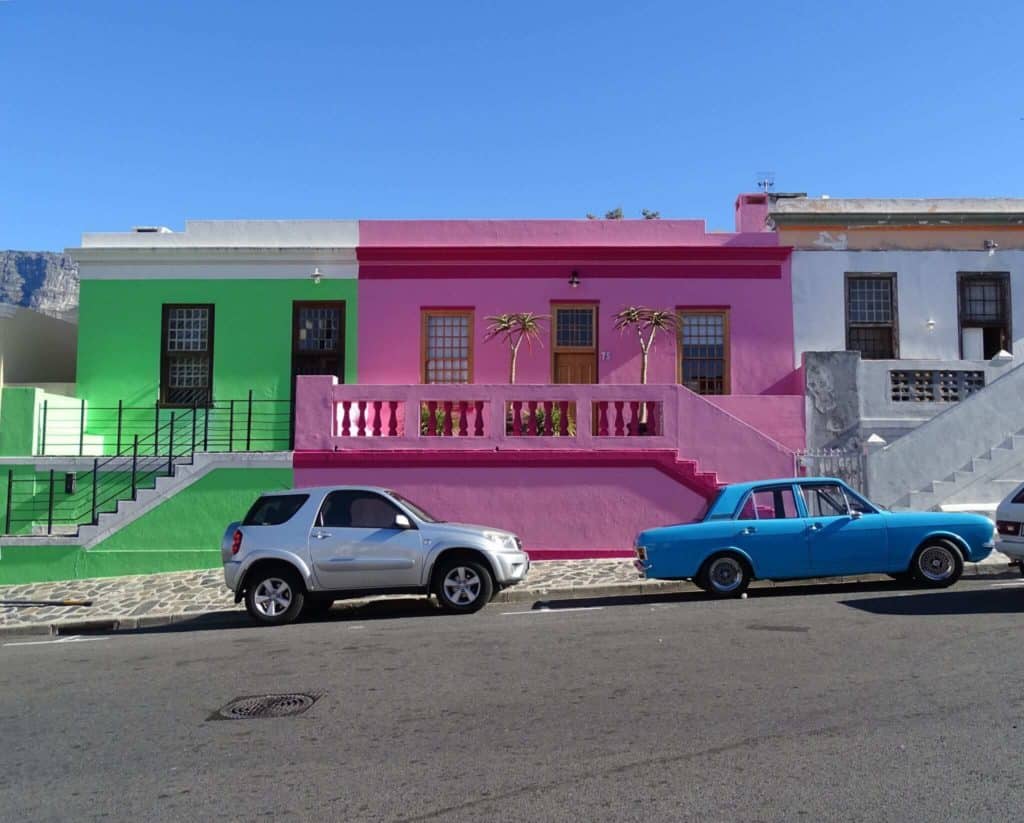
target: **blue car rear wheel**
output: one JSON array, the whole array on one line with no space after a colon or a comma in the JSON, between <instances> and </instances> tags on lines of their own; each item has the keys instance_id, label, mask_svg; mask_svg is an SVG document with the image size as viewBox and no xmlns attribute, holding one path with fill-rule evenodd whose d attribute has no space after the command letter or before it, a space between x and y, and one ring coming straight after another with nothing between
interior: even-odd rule
<instances>
[{"instance_id":1,"label":"blue car rear wheel","mask_svg":"<svg viewBox=\"0 0 1024 823\"><path fill-rule=\"evenodd\" d=\"M732 552L721 552L709 558L705 563L698 577L698 585L712 596L720 598L733 597L739 597L747 588L751 580L751 573L748 565L744 558Z\"/></svg>"}]
</instances>

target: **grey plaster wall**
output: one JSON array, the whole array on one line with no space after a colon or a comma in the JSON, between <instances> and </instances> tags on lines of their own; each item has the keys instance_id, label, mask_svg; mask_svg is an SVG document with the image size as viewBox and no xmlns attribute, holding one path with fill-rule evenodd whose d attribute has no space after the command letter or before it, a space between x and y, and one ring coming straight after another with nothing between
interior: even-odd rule
<instances>
[{"instance_id":1,"label":"grey plaster wall","mask_svg":"<svg viewBox=\"0 0 1024 823\"><path fill-rule=\"evenodd\" d=\"M823 352L806 352L803 359L805 390L807 445L809 449L832 448L860 448L860 405L858 389L858 365L860 361L859 352L827 351Z\"/></svg>"}]
</instances>

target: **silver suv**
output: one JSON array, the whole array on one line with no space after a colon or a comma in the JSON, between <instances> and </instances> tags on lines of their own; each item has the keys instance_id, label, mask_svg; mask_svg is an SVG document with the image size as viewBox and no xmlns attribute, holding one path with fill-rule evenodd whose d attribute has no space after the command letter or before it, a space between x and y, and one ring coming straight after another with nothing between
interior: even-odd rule
<instances>
[{"instance_id":1,"label":"silver suv","mask_svg":"<svg viewBox=\"0 0 1024 823\"><path fill-rule=\"evenodd\" d=\"M393 491L372 487L323 487L266 493L255 502L242 522L232 523L225 532L221 548L226 584L234 593L236 603L244 597L248 612L257 623L273 625L291 622L302 612L327 611L336 599L378 594L434 594L443 608L456 613L476 612L498 591L524 579L531 564L518 536L498 529L440 521Z\"/></svg>"}]
</instances>

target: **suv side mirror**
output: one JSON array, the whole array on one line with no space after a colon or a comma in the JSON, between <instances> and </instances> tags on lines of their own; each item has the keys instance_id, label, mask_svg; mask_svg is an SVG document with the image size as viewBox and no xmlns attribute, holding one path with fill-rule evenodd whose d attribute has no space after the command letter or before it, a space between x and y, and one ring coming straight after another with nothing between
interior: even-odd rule
<instances>
[{"instance_id":1,"label":"suv side mirror","mask_svg":"<svg viewBox=\"0 0 1024 823\"><path fill-rule=\"evenodd\" d=\"M395 517L394 525L396 529L408 529L412 528L412 524L408 516L402 513L398 513Z\"/></svg>"}]
</instances>

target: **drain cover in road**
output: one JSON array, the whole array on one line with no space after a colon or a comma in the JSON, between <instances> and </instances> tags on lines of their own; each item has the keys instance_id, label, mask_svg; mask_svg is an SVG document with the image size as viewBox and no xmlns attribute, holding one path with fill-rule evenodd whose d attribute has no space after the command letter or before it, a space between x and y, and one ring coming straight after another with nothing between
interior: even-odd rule
<instances>
[{"instance_id":1,"label":"drain cover in road","mask_svg":"<svg viewBox=\"0 0 1024 823\"><path fill-rule=\"evenodd\" d=\"M231 701L216 712L214 719L250 719L288 717L298 715L308 710L319 698L321 694L297 693L288 693L284 694L270 694L238 697Z\"/></svg>"}]
</instances>

